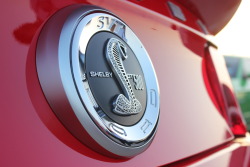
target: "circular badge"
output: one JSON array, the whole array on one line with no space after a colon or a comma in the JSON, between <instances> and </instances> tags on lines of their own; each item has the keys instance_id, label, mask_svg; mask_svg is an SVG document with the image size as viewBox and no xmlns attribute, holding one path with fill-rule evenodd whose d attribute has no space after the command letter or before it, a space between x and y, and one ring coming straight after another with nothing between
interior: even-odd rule
<instances>
[{"instance_id":1,"label":"circular badge","mask_svg":"<svg viewBox=\"0 0 250 167\"><path fill-rule=\"evenodd\" d=\"M93 6L81 6L77 5L65 8L54 15L44 26L38 40L36 56L37 69L40 82L45 95L52 109L61 121L68 129L72 134L85 144L99 152L106 154L115 155L121 157L132 157L144 151L150 144L156 132L159 115L159 91L155 72L147 52L138 38L128 26L120 19L106 10ZM97 148L102 147L104 151Z\"/></svg>"}]
</instances>

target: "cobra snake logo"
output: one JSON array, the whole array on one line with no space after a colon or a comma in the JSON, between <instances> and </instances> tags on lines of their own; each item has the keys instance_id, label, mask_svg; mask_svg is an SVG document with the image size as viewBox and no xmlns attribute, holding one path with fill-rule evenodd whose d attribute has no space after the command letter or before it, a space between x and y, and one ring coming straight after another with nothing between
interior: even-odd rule
<instances>
[{"instance_id":1,"label":"cobra snake logo","mask_svg":"<svg viewBox=\"0 0 250 167\"><path fill-rule=\"evenodd\" d=\"M129 80L129 78L127 74L122 61L128 58L126 46L120 41L114 38L110 38L107 44L107 46L106 57L108 61L108 63L112 70L118 80L118 81L122 88L124 94L120 94L115 96L113 103L113 112L120 115L129 115L136 114L142 111L142 107L141 104L136 98Z\"/></svg>"}]
</instances>

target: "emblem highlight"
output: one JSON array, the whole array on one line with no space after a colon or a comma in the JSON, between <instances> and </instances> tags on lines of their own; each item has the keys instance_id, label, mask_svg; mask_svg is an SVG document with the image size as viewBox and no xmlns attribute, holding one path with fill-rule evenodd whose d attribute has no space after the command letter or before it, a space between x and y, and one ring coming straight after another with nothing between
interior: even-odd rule
<instances>
[{"instance_id":1,"label":"emblem highlight","mask_svg":"<svg viewBox=\"0 0 250 167\"><path fill-rule=\"evenodd\" d=\"M45 96L51 108L61 122L70 132L74 136L84 144L96 151L107 156L118 158L130 158L139 154L146 150L152 142L157 129L159 114L159 92L157 80L149 55L141 42L131 29L120 19L109 11L95 6L87 5L73 5L62 9L56 13L46 22L41 30L36 49L36 63L39 80Z\"/></svg>"},{"instance_id":2,"label":"emblem highlight","mask_svg":"<svg viewBox=\"0 0 250 167\"><path fill-rule=\"evenodd\" d=\"M120 84L125 95L121 94L120 94L114 99L113 106L114 104L113 112L120 115L129 115L136 114L142 111L142 107L141 104L136 98L133 91L131 84L130 85L128 74L127 74L122 61L128 58L128 56L126 52L126 48L124 44L120 41L114 38L112 38L108 41L107 46L107 50L106 57L110 66L118 80Z\"/></svg>"}]
</instances>

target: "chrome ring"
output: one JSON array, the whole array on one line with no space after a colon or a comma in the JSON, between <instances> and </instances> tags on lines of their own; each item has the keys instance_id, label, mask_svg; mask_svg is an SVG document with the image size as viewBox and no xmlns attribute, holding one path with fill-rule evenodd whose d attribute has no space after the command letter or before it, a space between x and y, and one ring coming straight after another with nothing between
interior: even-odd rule
<instances>
[{"instance_id":1,"label":"chrome ring","mask_svg":"<svg viewBox=\"0 0 250 167\"><path fill-rule=\"evenodd\" d=\"M55 14L50 21L48 21L42 31L38 42L37 51L37 63L38 75L45 95L53 110L59 117L68 129L80 140L86 144L89 145L82 136L74 132L74 128L69 123L69 119L75 119L72 117L65 118L67 114L62 114L61 102L67 101L69 104L70 112L74 113L84 130L101 146L109 152L122 157L129 157L137 155L146 149L151 142L155 134L158 122L159 114L159 90L156 75L152 64L147 52L140 41L129 27L120 19L111 13L103 9L93 6L72 6L61 10L59 14ZM99 112L100 108L91 91L85 69L81 67L85 64L86 50L88 43L92 36L99 32L109 32L115 34L125 41L132 50L140 64L144 75L147 99L147 103L145 112L141 119L133 125L129 126L122 125L114 121L107 116L100 116ZM50 36L48 34L53 32L57 32L58 27L62 27L60 33ZM52 80L48 81L47 71L48 67L52 71L50 75ZM123 31L119 31L122 27ZM66 17L61 17L62 14Z\"/></svg>"}]
</instances>

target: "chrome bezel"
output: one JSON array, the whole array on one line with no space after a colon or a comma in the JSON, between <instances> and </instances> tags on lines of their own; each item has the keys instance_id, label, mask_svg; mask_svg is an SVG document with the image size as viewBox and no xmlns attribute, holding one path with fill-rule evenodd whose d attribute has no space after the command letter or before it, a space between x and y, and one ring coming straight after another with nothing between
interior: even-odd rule
<instances>
[{"instance_id":1,"label":"chrome bezel","mask_svg":"<svg viewBox=\"0 0 250 167\"><path fill-rule=\"evenodd\" d=\"M60 75L60 81L63 87L66 97L70 104L72 110L83 127L87 132L97 143L110 152L116 155L126 157L130 157L138 154L145 150L149 145L155 133L158 122L159 114L159 90L155 72L148 54L140 41L128 26L120 19L111 13L103 9L91 6L82 6L73 10L62 25L62 29L57 43L58 49L57 61L58 59L58 66L52 67L59 71ZM116 34L124 40L134 52L141 66L144 75L147 94L147 103L146 110L140 121L131 126L123 126L113 121L106 116L100 116L100 111L97 111L98 106L90 90L88 80L85 75L85 71L81 70L81 63L85 63L85 54L88 42L93 35L102 31L107 31ZM53 82L50 85L42 86L49 103L54 103L52 98L56 98L48 95L55 85L52 86ZM43 54L37 52L38 75L41 68L46 68L41 61ZM125 32L121 35L114 27L109 24L116 22L123 26ZM52 104L52 108L54 112L61 112L54 109L54 106L60 104ZM45 83L44 79L41 76L40 81ZM42 44L38 44L38 48L45 44L41 42ZM56 18L54 23L48 23L56 25ZM108 19L110 23L104 21Z\"/></svg>"}]
</instances>

